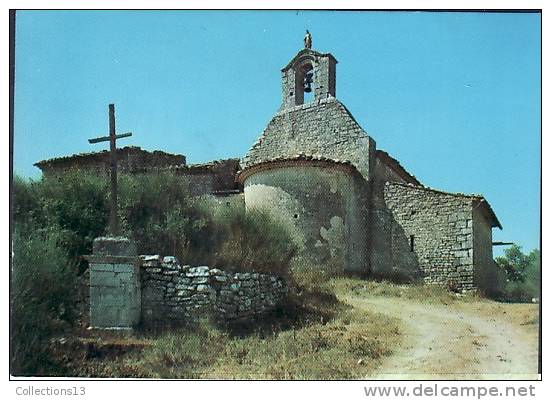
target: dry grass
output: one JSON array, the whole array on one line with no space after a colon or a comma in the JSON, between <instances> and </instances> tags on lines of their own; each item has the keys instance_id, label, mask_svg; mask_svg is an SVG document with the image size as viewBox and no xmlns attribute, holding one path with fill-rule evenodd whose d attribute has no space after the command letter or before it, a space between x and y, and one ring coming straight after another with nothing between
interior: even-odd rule
<instances>
[{"instance_id":1,"label":"dry grass","mask_svg":"<svg viewBox=\"0 0 551 400\"><path fill-rule=\"evenodd\" d=\"M158 336L146 338L147 345L140 348L131 348L125 353L119 352L116 357L107 357L79 360L71 363L72 374L80 376L206 379L360 379L378 366L382 358L391 354L393 349L400 340L400 331L398 321L382 315L359 310L339 302L332 291L335 287L330 280L316 285L318 290L297 283L297 291L286 306L287 314L277 316L270 329L265 325L254 330L237 332L204 324L197 329L166 332Z\"/></svg>"},{"instance_id":2,"label":"dry grass","mask_svg":"<svg viewBox=\"0 0 551 400\"><path fill-rule=\"evenodd\" d=\"M143 332L119 343L116 338L100 337L100 348L110 348L108 343L115 343L124 350L101 352L91 357L89 353L68 363L72 375L83 376L199 379L361 379L379 367L385 357L391 355L403 340L399 320L347 304L347 298L384 297L410 299L416 303L443 304L458 310L465 308L484 315L509 319L517 325L527 325L537 331L533 311L538 305L510 305L506 314L501 304L480 297L475 293L459 296L448 291L443 286L405 285L382 281L377 282L347 277L307 269L292 273L293 289L291 297L265 321L222 329L206 323L193 330L179 330L156 334ZM136 346L137 341L145 345Z\"/></svg>"},{"instance_id":3,"label":"dry grass","mask_svg":"<svg viewBox=\"0 0 551 400\"><path fill-rule=\"evenodd\" d=\"M335 278L326 283L331 287L335 293L340 294L354 295L360 297L369 296L395 297L409 299L428 303L449 304L460 302L485 301L475 292L471 292L459 295L449 291L445 286L437 285L411 284L401 284L385 281L372 281L349 278Z\"/></svg>"},{"instance_id":4,"label":"dry grass","mask_svg":"<svg viewBox=\"0 0 551 400\"><path fill-rule=\"evenodd\" d=\"M154 340L152 345L138 352L132 352L121 358L108 361L102 369L94 370L101 376L200 379L348 379L361 378L378 365L381 357L391 354L393 345L399 340L399 329L396 321L378 314L368 314L350 308L328 323L317 323L297 329L283 331L267 337L257 334L240 337L234 337L214 327L204 326L194 331L178 331L165 334Z\"/></svg>"},{"instance_id":5,"label":"dry grass","mask_svg":"<svg viewBox=\"0 0 551 400\"><path fill-rule=\"evenodd\" d=\"M534 315L537 305L508 305L505 310L502 304L470 294L459 297L439 286L403 285L386 282L376 282L324 274L314 275L304 271L294 275L294 291L289 300L265 321L223 329L205 323L197 329L165 332L159 335L144 332L121 341L102 334L99 347L109 349L110 344L117 344L117 350L82 355L67 363L71 375L83 376L200 379L362 379L380 366L384 358L392 354L403 340L399 320L344 303L347 298L382 297L410 299L415 303L442 304L458 310L465 308L478 314L507 320L520 327L527 326L536 334L537 326ZM472 346L478 346L481 342L475 337Z\"/></svg>"},{"instance_id":6,"label":"dry grass","mask_svg":"<svg viewBox=\"0 0 551 400\"><path fill-rule=\"evenodd\" d=\"M308 269L293 273L294 288L292 296L272 317L272 322L223 330L205 323L197 329L166 332L159 336L147 338L150 344L140 349L133 349L116 357L93 359L73 364L74 374L82 376L163 378L203 379L360 379L378 367L383 357L390 355L401 339L399 321L380 314L357 309L339 301L337 297L342 295L402 297L425 301L447 303L457 301L457 297L440 287L430 286L402 285L386 282L375 282L341 276Z\"/></svg>"}]
</instances>

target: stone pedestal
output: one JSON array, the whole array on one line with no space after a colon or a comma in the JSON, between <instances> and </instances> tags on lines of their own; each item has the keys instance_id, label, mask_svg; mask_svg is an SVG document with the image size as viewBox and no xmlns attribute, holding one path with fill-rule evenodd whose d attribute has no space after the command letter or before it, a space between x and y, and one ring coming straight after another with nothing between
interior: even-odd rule
<instances>
[{"instance_id":1,"label":"stone pedestal","mask_svg":"<svg viewBox=\"0 0 551 400\"><path fill-rule=\"evenodd\" d=\"M141 307L141 290L139 260L135 243L129 239L122 237L101 237L95 239L93 245L93 254L88 256L90 276L90 327L105 329L130 329L140 323Z\"/></svg>"}]
</instances>

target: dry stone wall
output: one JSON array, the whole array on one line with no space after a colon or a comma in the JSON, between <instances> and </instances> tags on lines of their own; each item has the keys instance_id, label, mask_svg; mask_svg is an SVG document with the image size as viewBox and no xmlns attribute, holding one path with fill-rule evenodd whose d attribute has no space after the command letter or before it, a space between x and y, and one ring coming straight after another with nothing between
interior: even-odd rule
<instances>
[{"instance_id":1,"label":"dry stone wall","mask_svg":"<svg viewBox=\"0 0 551 400\"><path fill-rule=\"evenodd\" d=\"M236 273L206 266L197 266L181 265L175 257L142 256L141 282L142 286L142 323L146 326L157 327L194 324L205 318L211 318L219 322L228 322L255 318L274 308L287 294L287 286L282 278L258 273Z\"/></svg>"}]
</instances>

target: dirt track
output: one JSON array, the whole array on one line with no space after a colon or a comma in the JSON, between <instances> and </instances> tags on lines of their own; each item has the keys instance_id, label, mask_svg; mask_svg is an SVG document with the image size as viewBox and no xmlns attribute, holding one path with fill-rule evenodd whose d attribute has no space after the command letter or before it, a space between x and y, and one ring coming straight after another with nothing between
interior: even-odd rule
<instances>
[{"instance_id":1,"label":"dirt track","mask_svg":"<svg viewBox=\"0 0 551 400\"><path fill-rule=\"evenodd\" d=\"M409 299L389 297L356 297L346 296L345 300L356 307L374 312L378 312L402 320L403 344L395 351L394 355L383 361L382 365L366 379L537 379L538 342L537 324L532 323L537 316L537 305L527 304L504 304L487 301L473 302L455 302L449 305L427 303Z\"/></svg>"}]
</instances>

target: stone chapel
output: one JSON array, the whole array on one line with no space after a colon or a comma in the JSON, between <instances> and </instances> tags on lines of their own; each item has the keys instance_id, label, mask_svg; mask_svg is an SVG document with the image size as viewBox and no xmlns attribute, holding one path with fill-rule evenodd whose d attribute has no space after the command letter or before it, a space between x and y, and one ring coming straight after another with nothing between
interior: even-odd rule
<instances>
[{"instance_id":1,"label":"stone chapel","mask_svg":"<svg viewBox=\"0 0 551 400\"><path fill-rule=\"evenodd\" d=\"M492 289L500 279L492 254L492 228L502 228L489 203L482 196L445 192L426 187L386 152L378 149L375 140L367 134L337 97L336 73L337 61L334 55L311 50L311 38L282 70L282 94L281 105L257 140L241 160L233 159L198 165L186 165L184 156L157 152L150 153L137 148L119 149L123 158L122 171L133 173L169 169L192 180L192 194L229 197L244 204L245 210L257 207L269 209L273 215L288 226L301 248L301 256L305 263L368 276L417 278L429 283L440 283L457 290ZM63 172L74 167L107 171L108 156L103 153L83 154L42 161L36 164L47 175ZM305 93L313 93L313 100L305 103Z\"/></svg>"},{"instance_id":2,"label":"stone chapel","mask_svg":"<svg viewBox=\"0 0 551 400\"><path fill-rule=\"evenodd\" d=\"M313 265L326 264L333 268L368 275L410 278L418 277L429 283L442 283L457 289L492 288L498 279L498 271L492 257L492 228L501 226L491 207L482 196L443 192L424 186L385 151L377 149L375 140L367 134L336 96L336 57L306 48L298 52L282 70L282 97L281 106L241 162L237 180L243 187L246 208L259 207L269 208L290 227L303 247L305 256ZM313 91L313 101L305 103L304 93Z\"/></svg>"}]
</instances>

